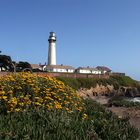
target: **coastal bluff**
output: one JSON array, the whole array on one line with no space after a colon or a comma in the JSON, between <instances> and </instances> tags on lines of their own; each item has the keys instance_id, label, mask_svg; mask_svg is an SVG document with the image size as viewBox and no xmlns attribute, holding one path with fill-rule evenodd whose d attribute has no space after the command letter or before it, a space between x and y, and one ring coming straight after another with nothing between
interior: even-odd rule
<instances>
[{"instance_id":1,"label":"coastal bluff","mask_svg":"<svg viewBox=\"0 0 140 140\"><path fill-rule=\"evenodd\" d=\"M117 96L132 97L138 97L140 96L140 92L138 88L134 87L129 87L121 86L117 89L115 89L113 85L105 85L107 86L97 84L96 87L91 87L90 89L84 88L80 88L77 92L84 98L92 98L98 96L104 96L108 97Z\"/></svg>"}]
</instances>

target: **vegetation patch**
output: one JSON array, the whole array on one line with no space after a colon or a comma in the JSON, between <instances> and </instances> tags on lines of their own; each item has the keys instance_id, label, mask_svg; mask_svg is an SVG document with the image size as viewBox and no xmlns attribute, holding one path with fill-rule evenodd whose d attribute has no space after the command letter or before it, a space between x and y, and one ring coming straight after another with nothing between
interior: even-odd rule
<instances>
[{"instance_id":1,"label":"vegetation patch","mask_svg":"<svg viewBox=\"0 0 140 140\"><path fill-rule=\"evenodd\" d=\"M133 87L138 87L136 88L140 89L140 86L138 82L127 76L109 76L111 77L107 79L101 78L71 78L61 77L57 77L57 79L62 81L67 85L68 85L77 90L77 89L82 88L88 88L88 89L92 87L95 87L97 84L106 86L107 84L109 85L113 85L115 89L119 89L120 86Z\"/></svg>"},{"instance_id":2,"label":"vegetation patch","mask_svg":"<svg viewBox=\"0 0 140 140\"><path fill-rule=\"evenodd\" d=\"M34 108L45 107L49 110L56 108L57 109L64 109L70 112L72 112L76 110L81 110L83 109L83 105L82 101L80 97L73 89L68 86L65 86L63 82L59 81L54 78L48 77L41 77L33 74L27 73L17 73L19 74L14 74L6 76L0 78L0 84L1 90L0 92L1 108L8 112L17 112L29 110Z\"/></svg>"},{"instance_id":3,"label":"vegetation patch","mask_svg":"<svg viewBox=\"0 0 140 140\"><path fill-rule=\"evenodd\" d=\"M127 100L123 98L119 97L116 98L115 96L114 98L110 99L108 104L110 105L108 106L124 107L136 107L140 109L140 102L135 102Z\"/></svg>"},{"instance_id":4,"label":"vegetation patch","mask_svg":"<svg viewBox=\"0 0 140 140\"><path fill-rule=\"evenodd\" d=\"M127 119L121 119L116 116L95 102L91 100L84 100L76 94L75 90L70 87L66 85L62 82L53 78L47 77L43 77L28 73L19 73L6 76L0 78L0 140L9 140L13 139L17 140L22 139L31 140L29 139L38 140L72 140L93 140L91 139L100 140L135 140L139 138L139 134L138 130L134 128L129 124Z\"/></svg>"}]
</instances>

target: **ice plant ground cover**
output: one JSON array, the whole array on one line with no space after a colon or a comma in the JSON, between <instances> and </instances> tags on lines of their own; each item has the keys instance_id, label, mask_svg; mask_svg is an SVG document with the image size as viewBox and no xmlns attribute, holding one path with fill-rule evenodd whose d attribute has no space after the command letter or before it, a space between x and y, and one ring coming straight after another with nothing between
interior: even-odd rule
<instances>
[{"instance_id":1,"label":"ice plant ground cover","mask_svg":"<svg viewBox=\"0 0 140 140\"><path fill-rule=\"evenodd\" d=\"M37 140L67 140L86 140L90 139L115 140L136 140L139 136L139 132L129 124L127 119L122 119L118 118L110 112L105 110L102 106L90 100L84 100L80 97L77 94L71 87L67 86L62 82L54 78L48 77L42 77L34 74L28 73L18 73L1 77L0 80L0 139L10 140L13 139L24 139L28 140L32 139Z\"/></svg>"},{"instance_id":2,"label":"ice plant ground cover","mask_svg":"<svg viewBox=\"0 0 140 140\"><path fill-rule=\"evenodd\" d=\"M83 108L83 104L81 98L77 95L73 89L67 86L65 86L63 82L59 81L54 78L48 77L41 77L33 74L27 73L20 73L18 74L14 74L2 77L0 80L2 92L1 90L0 94L0 98L2 102L2 106L6 108L4 109L8 111L6 112L13 112L26 111L34 108L45 107L49 110L54 109L54 108L58 110L61 109L67 110L69 112L77 111L81 111Z\"/></svg>"}]
</instances>

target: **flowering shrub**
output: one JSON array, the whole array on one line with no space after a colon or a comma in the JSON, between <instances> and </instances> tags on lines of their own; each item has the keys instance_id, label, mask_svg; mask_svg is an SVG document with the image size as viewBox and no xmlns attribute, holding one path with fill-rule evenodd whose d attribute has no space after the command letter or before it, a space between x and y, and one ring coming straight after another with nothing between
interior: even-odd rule
<instances>
[{"instance_id":1,"label":"flowering shrub","mask_svg":"<svg viewBox=\"0 0 140 140\"><path fill-rule=\"evenodd\" d=\"M55 110L53 109L60 110L65 110L70 113L74 112L75 111L80 111L83 109L83 105L82 100L74 90L68 86L65 86L63 82L59 81L54 78L48 77L42 77L34 74L28 73L20 73L16 74L13 74L1 77L0 80L0 88L1 88L0 92L0 96L1 106L6 108L7 112L14 112L25 111L31 109L42 107L46 107L47 110Z\"/></svg>"}]
</instances>

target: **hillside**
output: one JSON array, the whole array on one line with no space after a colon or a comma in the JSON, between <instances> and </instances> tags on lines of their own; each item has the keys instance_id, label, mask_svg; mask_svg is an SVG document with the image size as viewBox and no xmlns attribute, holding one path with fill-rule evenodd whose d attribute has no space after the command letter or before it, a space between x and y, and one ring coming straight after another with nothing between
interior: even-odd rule
<instances>
[{"instance_id":1,"label":"hillside","mask_svg":"<svg viewBox=\"0 0 140 140\"><path fill-rule=\"evenodd\" d=\"M74 79L76 78L70 78L58 77L57 79L62 81L67 85L68 85L77 90L85 89L87 90L92 89L92 93L96 95L100 94L101 95L116 96L114 95L131 96L139 96L140 94L140 86L138 82L127 76L109 76L111 77L107 79L99 78L80 78Z\"/></svg>"},{"instance_id":2,"label":"hillside","mask_svg":"<svg viewBox=\"0 0 140 140\"><path fill-rule=\"evenodd\" d=\"M17 74L13 74L0 77L0 139L3 140L12 139L16 140L23 139L44 140L48 139L55 140L67 140L65 139L74 140L127 140L125 139L135 140L139 138L139 132L137 129L130 125L127 118L119 118L111 112L104 107L90 99L84 99L79 96L74 89L60 81L54 78L48 77L39 76L34 74L28 73L19 73Z\"/></svg>"}]
</instances>

